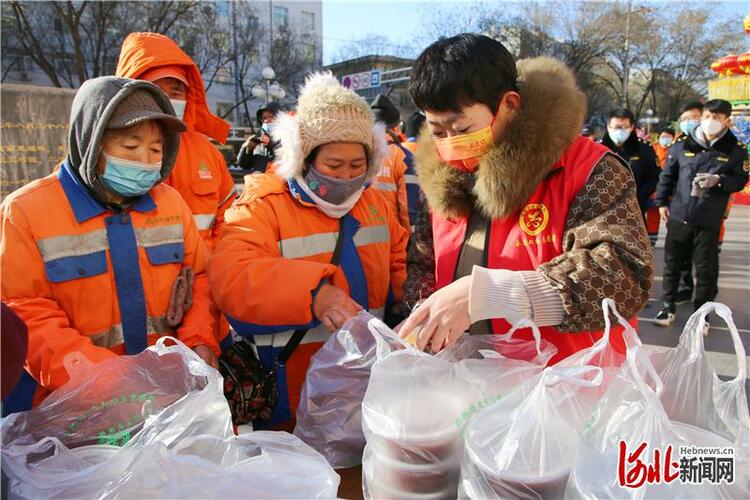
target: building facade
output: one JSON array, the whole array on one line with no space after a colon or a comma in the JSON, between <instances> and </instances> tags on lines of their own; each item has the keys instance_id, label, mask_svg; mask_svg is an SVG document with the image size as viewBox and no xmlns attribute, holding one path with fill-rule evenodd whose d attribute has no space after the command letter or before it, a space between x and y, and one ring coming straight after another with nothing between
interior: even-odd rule
<instances>
[{"instance_id":1,"label":"building facade","mask_svg":"<svg viewBox=\"0 0 750 500\"><path fill-rule=\"evenodd\" d=\"M287 49L295 52L297 58L305 59L305 63L298 65L300 72L289 68L283 72L286 58L279 58L276 81L283 87L288 87L283 104L294 105L297 85L304 77L303 73L322 65L322 0L286 1L279 0L235 2L226 0L212 2L217 18L217 25L225 27L232 48L243 35L242 30L258 30L257 44L250 54L250 68L242 82L235 76L236 66L232 60L204 77L209 106L214 113L222 116L235 127L254 125L249 119L254 120L255 111L265 103L264 99L253 98L248 100L248 113L243 105L235 106L241 99L242 92L239 86L245 86L245 95L250 95L249 88L258 83L265 84L261 76L261 70L267 66L274 66L273 56ZM38 86L56 86L22 49L18 39L19 34L13 32L13 14L7 2L3 2L3 12L2 69L3 83L24 84ZM70 73L74 58L58 48L50 48L56 52L49 59L60 74ZM58 47L70 43L65 36L62 19L39 19L51 33L60 32ZM113 73L117 62L115 57L110 61L104 61L101 67L88 73L105 75ZM105 41L117 47L128 33L111 32ZM76 88L82 83L76 78L70 78L60 86ZM292 82L285 82L281 75L289 75L291 70Z\"/></svg>"}]
</instances>

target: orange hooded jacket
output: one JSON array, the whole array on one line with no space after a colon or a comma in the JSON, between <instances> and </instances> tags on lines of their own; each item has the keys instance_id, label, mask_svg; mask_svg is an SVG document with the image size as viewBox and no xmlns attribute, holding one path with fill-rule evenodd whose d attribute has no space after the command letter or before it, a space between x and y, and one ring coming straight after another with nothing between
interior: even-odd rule
<instances>
[{"instance_id":1,"label":"orange hooded jacket","mask_svg":"<svg viewBox=\"0 0 750 500\"><path fill-rule=\"evenodd\" d=\"M183 119L189 129L181 135L181 144L174 170L165 182L175 188L182 196L192 212L201 235L210 251L214 249L219 240L224 223L224 213L236 197L234 182L227 168L223 156L205 136L210 137L220 143L225 143L230 129L229 124L210 112L200 72L193 60L168 37L154 33L132 33L124 39L115 75L137 79L147 71L164 66L180 66L184 68L188 78L187 103Z\"/></svg>"}]
</instances>

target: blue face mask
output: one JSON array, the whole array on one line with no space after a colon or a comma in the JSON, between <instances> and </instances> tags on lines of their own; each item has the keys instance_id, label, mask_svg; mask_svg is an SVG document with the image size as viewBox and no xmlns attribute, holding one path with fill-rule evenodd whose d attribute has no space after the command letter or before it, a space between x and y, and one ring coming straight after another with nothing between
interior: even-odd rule
<instances>
[{"instance_id":1,"label":"blue face mask","mask_svg":"<svg viewBox=\"0 0 750 500\"><path fill-rule=\"evenodd\" d=\"M700 126L700 120L692 119L687 120L680 121L680 130L686 135L690 135L699 124Z\"/></svg>"},{"instance_id":2,"label":"blue face mask","mask_svg":"<svg viewBox=\"0 0 750 500\"><path fill-rule=\"evenodd\" d=\"M104 153L106 163L104 173L101 177L104 184L115 193L127 197L137 197L142 195L149 191L161 178L161 162L150 164L146 164L132 161L111 156Z\"/></svg>"},{"instance_id":3,"label":"blue face mask","mask_svg":"<svg viewBox=\"0 0 750 500\"><path fill-rule=\"evenodd\" d=\"M176 117L183 121L186 105L186 100L169 99L174 109Z\"/></svg>"},{"instance_id":4,"label":"blue face mask","mask_svg":"<svg viewBox=\"0 0 750 500\"><path fill-rule=\"evenodd\" d=\"M659 138L659 143L662 147L667 148L671 146L673 142L672 138L671 138L667 136L663 136Z\"/></svg>"},{"instance_id":5,"label":"blue face mask","mask_svg":"<svg viewBox=\"0 0 750 500\"><path fill-rule=\"evenodd\" d=\"M608 129L609 136L616 145L621 146L629 138L631 134L631 130L627 129Z\"/></svg>"}]
</instances>

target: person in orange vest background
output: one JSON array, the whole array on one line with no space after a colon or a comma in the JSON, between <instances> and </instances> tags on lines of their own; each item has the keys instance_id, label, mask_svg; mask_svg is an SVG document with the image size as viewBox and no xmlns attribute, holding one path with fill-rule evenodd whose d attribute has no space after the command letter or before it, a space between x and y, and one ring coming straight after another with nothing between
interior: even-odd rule
<instances>
[{"instance_id":1,"label":"person in orange vest background","mask_svg":"<svg viewBox=\"0 0 750 500\"><path fill-rule=\"evenodd\" d=\"M245 188L237 203L227 211L224 234L209 264L209 275L213 296L238 333L253 339L261 362L271 370L286 347L300 341L290 358L277 369L280 399L273 411L272 424L287 423L294 417L310 358L330 335L364 308L382 318L390 306L399 304L406 275L406 248L408 233L397 221L389 203L369 185L376 175L387 152L382 124L376 124L367 103L353 91L342 87L329 72L311 75L301 90L296 117L283 112L277 120L273 138L281 143L274 174L250 175L245 177Z\"/></svg>"},{"instance_id":2,"label":"person in orange vest background","mask_svg":"<svg viewBox=\"0 0 750 500\"><path fill-rule=\"evenodd\" d=\"M214 249L220 237L224 221L224 213L236 197L234 183L222 155L210 141L209 137L222 144L226 142L230 128L229 124L210 112L200 72L196 64L174 41L163 35L155 33L131 33L124 39L116 70L117 76L151 81L161 88L170 99L177 114L189 128L182 136L180 149L173 172L166 182L180 192L193 214L202 237L210 251Z\"/></svg>"},{"instance_id":3,"label":"person in orange vest background","mask_svg":"<svg viewBox=\"0 0 750 500\"><path fill-rule=\"evenodd\" d=\"M85 81L73 100L66 158L53 174L32 182L6 197L1 206L0 258L2 299L28 327L28 350L25 373L11 396L14 410L28 409L69 380L63 361L69 353L78 352L94 363L119 355L139 353L163 335L174 335L195 351L205 362L216 368L219 347L214 334L215 324L206 271L207 252L189 209L178 192L163 182L171 173L185 126L176 116L168 98L152 83L109 76Z\"/></svg>"},{"instance_id":4,"label":"person in orange vest background","mask_svg":"<svg viewBox=\"0 0 750 500\"><path fill-rule=\"evenodd\" d=\"M423 265L410 268L404 296L409 305L432 293L414 309L400 330L402 337L416 334L417 346L438 351L466 333L504 333L517 321L530 318L541 328L541 336L559 349L552 363L590 345L601 336L604 323L601 300L611 296L624 316L634 318L649 298L653 271L651 250L638 203L634 178L627 165L605 147L579 135L586 113L586 97L577 86L572 71L555 59L544 57L516 61L500 42L482 35L464 34L436 41L420 55L413 66L409 90L416 106L425 112L430 133L421 139L417 156L417 170L431 210L431 218L421 218L414 236L416 247L423 249ZM622 335L614 332L612 341L617 349L624 350ZM528 328L519 332L520 338L532 338Z\"/></svg>"},{"instance_id":5,"label":"person in orange vest background","mask_svg":"<svg viewBox=\"0 0 750 500\"><path fill-rule=\"evenodd\" d=\"M675 138L674 129L668 126L660 127L658 140L652 146L656 155L658 168L662 169L668 156L669 149L674 142ZM647 230L652 247L656 245L658 237L660 221L660 217L658 209L654 203L655 197L655 193L649 198L648 209L646 215L646 222Z\"/></svg>"},{"instance_id":6,"label":"person in orange vest background","mask_svg":"<svg viewBox=\"0 0 750 500\"><path fill-rule=\"evenodd\" d=\"M423 204L426 202L422 193L418 177L416 172L414 154L416 153L419 136L426 119L423 113L416 111L404 121L402 127L403 133L406 137L406 140L400 144L403 148L407 149L411 155L405 154L405 160L407 164L407 169L404 177L406 186L409 218L411 231L415 230L417 218Z\"/></svg>"},{"instance_id":7,"label":"person in orange vest background","mask_svg":"<svg viewBox=\"0 0 750 500\"><path fill-rule=\"evenodd\" d=\"M385 138L389 148L389 154L384 160L372 185L374 189L382 193L390 203L397 218L404 228L409 229L410 225L406 179L407 171L413 171L413 154L401 145L400 133L397 129L400 124L400 112L385 95L380 94L374 99L370 106L373 111L376 121L385 124L386 128Z\"/></svg>"}]
</instances>

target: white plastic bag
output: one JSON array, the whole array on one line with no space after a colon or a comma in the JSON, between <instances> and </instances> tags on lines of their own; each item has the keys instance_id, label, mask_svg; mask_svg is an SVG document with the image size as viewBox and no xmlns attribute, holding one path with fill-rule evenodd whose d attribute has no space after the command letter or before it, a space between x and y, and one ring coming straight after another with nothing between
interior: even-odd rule
<instances>
[{"instance_id":1,"label":"white plastic bag","mask_svg":"<svg viewBox=\"0 0 750 500\"><path fill-rule=\"evenodd\" d=\"M191 435L208 434L224 438L232 435L231 417L223 392L223 382L219 373L204 363L195 353L180 342L170 337L163 337L153 346L136 355L112 358L94 365L77 358L69 361L71 380L46 398L40 406L30 411L10 415L2 420L2 466L9 479L11 496L32 497L73 496L92 496L110 479L117 477L126 470L133 456L132 451L152 443L170 446ZM166 345L167 340L173 341L175 345Z\"/></svg>"},{"instance_id":2,"label":"white plastic bag","mask_svg":"<svg viewBox=\"0 0 750 500\"><path fill-rule=\"evenodd\" d=\"M522 387L476 416L466 429L464 458L462 465L459 497L480 499L489 498L558 498L563 494L571 465L575 457L581 431L599 397L598 389L603 379L603 370L597 367L553 367L544 370L529 394Z\"/></svg>"},{"instance_id":3,"label":"white plastic bag","mask_svg":"<svg viewBox=\"0 0 750 500\"><path fill-rule=\"evenodd\" d=\"M303 498L336 498L340 478L322 456L293 435L283 432L258 431L226 439L204 435L189 438L170 449L160 444L149 445L141 450L126 475L110 483L101 494L102 498Z\"/></svg>"},{"instance_id":4,"label":"white plastic bag","mask_svg":"<svg viewBox=\"0 0 750 500\"><path fill-rule=\"evenodd\" d=\"M670 421L659 399L665 388L641 346L628 347L627 363L598 404L582 435L579 452L571 470L565 497L573 499L640 498L747 498L750 494L744 481L736 481L732 484L696 484L682 483L679 477L667 483L666 474L679 474L680 446L715 448L731 447L731 443L720 436L687 424ZM659 474L640 484L648 467L654 467L658 464ZM734 471L737 475L747 465L736 462ZM642 374L647 373L655 389L648 385ZM631 487L620 486L621 479ZM656 451L660 453L658 463L655 457Z\"/></svg>"},{"instance_id":5,"label":"white plastic bag","mask_svg":"<svg viewBox=\"0 0 750 500\"><path fill-rule=\"evenodd\" d=\"M456 496L463 442L461 433L467 423L475 414L512 391L516 386L540 373L546 363L555 353L555 348L540 339L538 329L534 328L536 342L512 340L512 332L505 336L467 336L435 356L410 348L394 352L375 363L362 406L363 427L367 440L363 460L363 489L367 498L443 498ZM507 349L531 353L531 360L512 360L502 355Z\"/></svg>"},{"instance_id":6,"label":"white plastic bag","mask_svg":"<svg viewBox=\"0 0 750 500\"><path fill-rule=\"evenodd\" d=\"M672 420L692 425L715 433L733 442L737 451L746 460L750 451L750 414L745 386L747 373L745 350L729 309L724 304L706 303L688 319L677 347L673 349L660 349L646 348L652 363L664 386L660 399L668 416ZM702 333L706 315L714 312L727 323L733 341L738 363L738 375L732 380L722 381L710 365L705 352Z\"/></svg>"},{"instance_id":7,"label":"white plastic bag","mask_svg":"<svg viewBox=\"0 0 750 500\"><path fill-rule=\"evenodd\" d=\"M557 498L563 494L568 476L580 439L580 434L594 407L608 385L620 370L624 355L617 352L609 341L612 329L610 314L624 327L624 339L627 346L639 343L636 331L617 311L611 298L602 301L605 327L602 337L590 347L573 354L517 389L511 394L477 415L467 427L459 493L460 498Z\"/></svg>"},{"instance_id":8,"label":"white plastic bag","mask_svg":"<svg viewBox=\"0 0 750 500\"><path fill-rule=\"evenodd\" d=\"M404 343L381 322L366 311L362 311L328 339L325 343L313 356L306 375L297 411L294 434L323 455L334 468L345 468L360 465L365 442L361 419L361 405L370 377L370 371L378 356L383 356L392 350L404 349ZM367 327L370 321L381 324L381 328Z\"/></svg>"}]
</instances>

